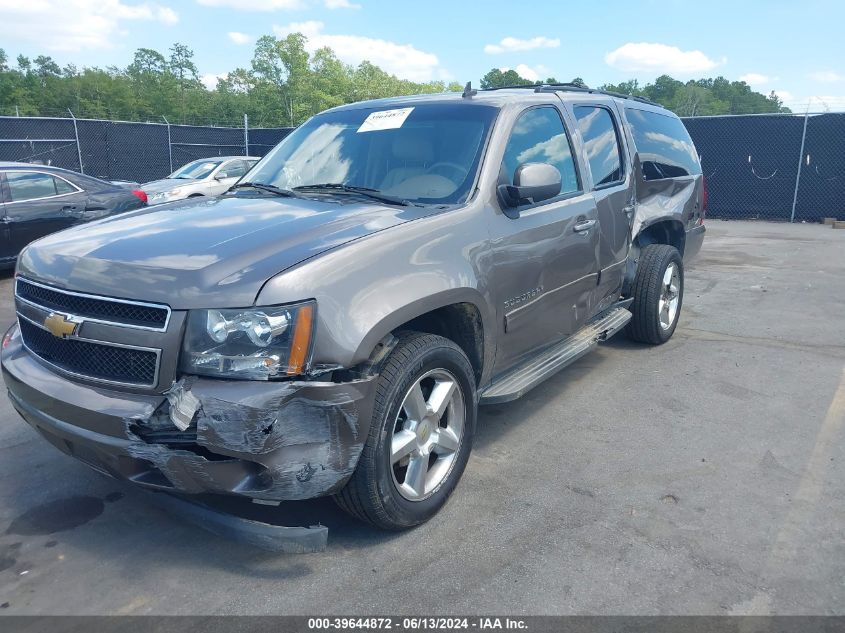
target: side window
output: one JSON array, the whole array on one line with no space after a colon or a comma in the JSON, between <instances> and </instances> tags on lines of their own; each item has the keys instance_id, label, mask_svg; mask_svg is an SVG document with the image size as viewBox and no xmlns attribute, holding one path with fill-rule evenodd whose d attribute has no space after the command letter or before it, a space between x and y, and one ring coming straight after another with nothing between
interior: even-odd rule
<instances>
[{"instance_id":1,"label":"side window","mask_svg":"<svg viewBox=\"0 0 845 633\"><path fill-rule=\"evenodd\" d=\"M629 108L626 112L627 118L631 126L632 135L639 154L645 180L654 180L692 175L702 173L698 157L692 141L684 125L678 118L648 111Z\"/></svg>"},{"instance_id":2,"label":"side window","mask_svg":"<svg viewBox=\"0 0 845 633\"><path fill-rule=\"evenodd\" d=\"M238 160L229 163L223 167L223 171L227 172L228 177L239 177L243 176L246 172L246 165L244 161Z\"/></svg>"},{"instance_id":3,"label":"side window","mask_svg":"<svg viewBox=\"0 0 845 633\"><path fill-rule=\"evenodd\" d=\"M57 193L60 194L72 193L76 191L74 187L66 181L61 178L54 177L54 180Z\"/></svg>"},{"instance_id":4,"label":"side window","mask_svg":"<svg viewBox=\"0 0 845 633\"><path fill-rule=\"evenodd\" d=\"M52 176L46 174L29 172L7 172L7 180L11 196L11 201L14 202L48 197L57 195L56 184Z\"/></svg>"},{"instance_id":5,"label":"side window","mask_svg":"<svg viewBox=\"0 0 845 633\"><path fill-rule=\"evenodd\" d=\"M605 108L594 106L575 106L574 111L585 146L585 151L593 178L594 187L601 187L621 181L623 176L619 138L611 113Z\"/></svg>"},{"instance_id":6,"label":"side window","mask_svg":"<svg viewBox=\"0 0 845 633\"><path fill-rule=\"evenodd\" d=\"M569 140L559 113L554 107L540 107L528 110L519 117L512 131L506 147L500 173L500 184L513 184L513 177L518 166L524 163L532 162L547 163L557 168L561 175L561 193L571 193L579 190L578 180Z\"/></svg>"}]
</instances>

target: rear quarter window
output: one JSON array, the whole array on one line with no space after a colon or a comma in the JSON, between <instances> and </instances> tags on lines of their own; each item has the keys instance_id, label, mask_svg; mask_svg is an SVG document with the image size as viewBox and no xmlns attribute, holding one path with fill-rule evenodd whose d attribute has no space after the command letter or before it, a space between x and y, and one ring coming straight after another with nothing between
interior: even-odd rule
<instances>
[{"instance_id":1,"label":"rear quarter window","mask_svg":"<svg viewBox=\"0 0 845 633\"><path fill-rule=\"evenodd\" d=\"M678 118L644 110L628 108L626 114L640 159L645 180L655 180L701 174L701 169L697 153L690 137L684 125Z\"/></svg>"}]
</instances>

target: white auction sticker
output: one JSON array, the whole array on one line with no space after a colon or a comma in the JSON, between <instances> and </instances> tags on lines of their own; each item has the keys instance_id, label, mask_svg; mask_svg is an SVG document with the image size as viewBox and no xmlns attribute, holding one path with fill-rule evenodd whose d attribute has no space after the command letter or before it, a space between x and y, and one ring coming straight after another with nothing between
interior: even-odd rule
<instances>
[{"instance_id":1,"label":"white auction sticker","mask_svg":"<svg viewBox=\"0 0 845 633\"><path fill-rule=\"evenodd\" d=\"M357 130L357 133L381 130L392 129L396 129L401 127L414 108L410 107L385 111L372 112L368 116Z\"/></svg>"}]
</instances>

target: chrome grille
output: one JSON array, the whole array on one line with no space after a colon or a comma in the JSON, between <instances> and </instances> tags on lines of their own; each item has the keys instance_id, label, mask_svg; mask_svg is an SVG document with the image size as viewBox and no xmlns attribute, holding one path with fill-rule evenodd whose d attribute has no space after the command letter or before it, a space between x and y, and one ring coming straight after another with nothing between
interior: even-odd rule
<instances>
[{"instance_id":1,"label":"chrome grille","mask_svg":"<svg viewBox=\"0 0 845 633\"><path fill-rule=\"evenodd\" d=\"M159 354L157 350L124 346L76 338L60 338L20 315L18 320L23 343L30 352L59 369L69 373L92 379L116 383L141 386L154 386L157 380Z\"/></svg>"},{"instance_id":2,"label":"chrome grille","mask_svg":"<svg viewBox=\"0 0 845 633\"><path fill-rule=\"evenodd\" d=\"M16 281L16 296L22 300L50 311L76 315L90 321L161 331L166 330L171 308L163 305L102 297L58 289L24 279L19 277Z\"/></svg>"}]
</instances>

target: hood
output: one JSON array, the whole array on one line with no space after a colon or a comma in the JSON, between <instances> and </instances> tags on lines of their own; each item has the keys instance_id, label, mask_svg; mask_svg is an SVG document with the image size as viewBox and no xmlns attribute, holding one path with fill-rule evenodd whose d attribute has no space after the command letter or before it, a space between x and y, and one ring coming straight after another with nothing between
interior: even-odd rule
<instances>
[{"instance_id":1,"label":"hood","mask_svg":"<svg viewBox=\"0 0 845 633\"><path fill-rule=\"evenodd\" d=\"M21 275L66 289L121 298L166 303L175 309L252 306L261 287L269 278L306 259L347 242L434 212L431 208L399 207L345 200L343 204L306 199L230 196L170 203L115 216L62 231L33 242L19 257L18 271ZM309 288L302 288L303 299L309 298Z\"/></svg>"},{"instance_id":2,"label":"hood","mask_svg":"<svg viewBox=\"0 0 845 633\"><path fill-rule=\"evenodd\" d=\"M192 185L200 182L200 180L192 179L185 179L168 178L144 183L141 187L148 195L171 190L180 186Z\"/></svg>"}]
</instances>

